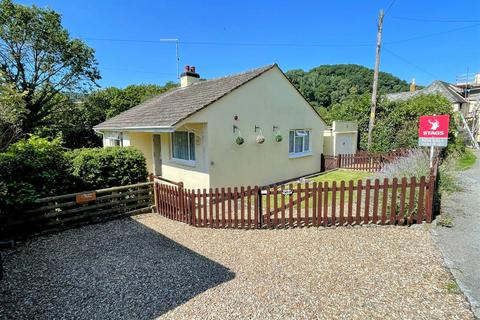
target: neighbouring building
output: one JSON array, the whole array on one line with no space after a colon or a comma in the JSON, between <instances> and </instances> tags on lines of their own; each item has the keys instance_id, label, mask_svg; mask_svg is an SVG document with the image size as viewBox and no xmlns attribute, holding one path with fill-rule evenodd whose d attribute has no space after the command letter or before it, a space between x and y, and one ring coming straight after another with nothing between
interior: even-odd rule
<instances>
[{"instance_id":1,"label":"neighbouring building","mask_svg":"<svg viewBox=\"0 0 480 320\"><path fill-rule=\"evenodd\" d=\"M457 112L461 112L465 117L470 113L468 101L464 98L462 94L462 90L454 85L446 82L437 80L433 82L428 86L422 89L417 90L414 82L411 83L410 91L406 92L386 94L386 98L391 101L405 101L409 99L420 95L435 94L440 94L451 102L453 111Z\"/></svg>"},{"instance_id":2,"label":"neighbouring building","mask_svg":"<svg viewBox=\"0 0 480 320\"><path fill-rule=\"evenodd\" d=\"M398 100L403 101L422 94L439 94L445 97L451 102L453 111L461 113L465 119L465 123L460 123L459 126L465 128L468 126L468 128L477 141L480 141L480 132L479 128L480 118L480 72L472 77L462 77L457 80L455 84L451 84L443 81L435 81L428 86L420 90L416 90L416 86L413 80L409 92L393 93L386 96L387 99L393 101Z\"/></svg>"},{"instance_id":3,"label":"neighbouring building","mask_svg":"<svg viewBox=\"0 0 480 320\"><path fill-rule=\"evenodd\" d=\"M320 116L291 83L276 63L242 73L205 81L201 81L194 67L187 67L181 77L181 86L153 98L98 125L94 129L103 134L103 146L134 146L143 152L147 161L148 171L174 181L183 181L187 188L229 187L247 185L266 185L320 171L321 157L324 146L324 133L327 126ZM338 148L347 148L342 142L343 136L337 134ZM332 129L344 124L339 122Z\"/></svg>"}]
</instances>

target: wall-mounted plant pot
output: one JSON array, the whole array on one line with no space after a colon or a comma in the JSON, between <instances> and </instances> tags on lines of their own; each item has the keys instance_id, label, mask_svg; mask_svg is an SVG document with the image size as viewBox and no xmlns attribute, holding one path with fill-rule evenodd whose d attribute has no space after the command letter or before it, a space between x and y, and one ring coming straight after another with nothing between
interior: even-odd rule
<instances>
[{"instance_id":1,"label":"wall-mounted plant pot","mask_svg":"<svg viewBox=\"0 0 480 320\"><path fill-rule=\"evenodd\" d=\"M283 138L280 134L276 134L278 135L275 135L275 140L276 142L280 142L284 139Z\"/></svg>"}]
</instances>

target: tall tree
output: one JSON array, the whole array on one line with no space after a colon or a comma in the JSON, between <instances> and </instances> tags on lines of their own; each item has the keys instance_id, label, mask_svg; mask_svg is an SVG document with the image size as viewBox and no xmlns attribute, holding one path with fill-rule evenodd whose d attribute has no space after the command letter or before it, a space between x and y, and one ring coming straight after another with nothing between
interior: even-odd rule
<instances>
[{"instance_id":1,"label":"tall tree","mask_svg":"<svg viewBox=\"0 0 480 320\"><path fill-rule=\"evenodd\" d=\"M27 111L21 125L24 134L31 132L63 102L59 95L63 92L75 92L93 87L100 78L93 50L80 40L71 38L67 30L62 27L60 15L52 10L15 4L10 0L0 0L0 69L5 75L6 81L14 87L17 92L22 93L22 98Z\"/></svg>"},{"instance_id":2,"label":"tall tree","mask_svg":"<svg viewBox=\"0 0 480 320\"><path fill-rule=\"evenodd\" d=\"M18 93L12 85L5 82L5 78L2 72L0 70L0 152L4 151L7 147L21 135L21 129L19 125L25 116L26 112L21 93Z\"/></svg>"},{"instance_id":3,"label":"tall tree","mask_svg":"<svg viewBox=\"0 0 480 320\"><path fill-rule=\"evenodd\" d=\"M35 128L35 133L43 137L53 138L57 137L61 138L64 146L68 148L94 147L101 146L102 141L100 136L94 132L92 128L96 125L154 96L162 93L176 86L173 82L167 82L164 86L154 85L130 85L123 89L114 87L110 87L92 92L87 95L62 95L58 98L63 102L56 108L57 112L53 113L44 119L46 125Z\"/></svg>"}]
</instances>

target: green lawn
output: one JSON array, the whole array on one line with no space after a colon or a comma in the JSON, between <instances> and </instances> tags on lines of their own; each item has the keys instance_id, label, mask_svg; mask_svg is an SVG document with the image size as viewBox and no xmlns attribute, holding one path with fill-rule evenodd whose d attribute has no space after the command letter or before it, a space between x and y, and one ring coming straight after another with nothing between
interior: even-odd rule
<instances>
[{"instance_id":1,"label":"green lawn","mask_svg":"<svg viewBox=\"0 0 480 320\"><path fill-rule=\"evenodd\" d=\"M459 157L457 165L460 170L466 170L472 167L474 164L477 158L475 154L470 150L466 149L464 153Z\"/></svg>"},{"instance_id":2,"label":"green lawn","mask_svg":"<svg viewBox=\"0 0 480 320\"><path fill-rule=\"evenodd\" d=\"M339 182L343 180L347 182L354 179L356 185L356 181L365 179L373 176L373 173L358 171L347 170L339 169L341 170L336 170L328 173L319 175L313 178L309 179L312 183L315 182L328 182L331 186L331 182L335 181Z\"/></svg>"},{"instance_id":3,"label":"green lawn","mask_svg":"<svg viewBox=\"0 0 480 320\"><path fill-rule=\"evenodd\" d=\"M331 188L333 181L336 181L338 188L340 185L340 181L345 181L347 186L350 180L354 180L354 185L357 185L357 180L364 180L373 177L373 173L357 171L340 169L325 174L321 174L312 178L308 178L310 187L311 187L313 182L322 183L327 182ZM294 202L297 198L297 194L295 193L290 196L286 196L285 199L286 204L288 204L290 197L291 197ZM279 208L281 205L281 191L279 191L279 195L277 199L277 204ZM275 202L273 196L271 196L270 201L270 206L273 210L274 202ZM332 198L332 190L328 194L328 201L330 202ZM338 191L335 196L338 202L340 198L340 193ZM265 196L262 200L262 204L265 209L266 203ZM310 208L313 205L312 198L310 198L309 202ZM293 190L296 190L296 183L292 183ZM301 206L303 209L305 206L305 201L302 201ZM284 185L285 189L289 189L289 184ZM356 193L355 191L352 198L356 200ZM302 188L304 185L302 183Z\"/></svg>"}]
</instances>

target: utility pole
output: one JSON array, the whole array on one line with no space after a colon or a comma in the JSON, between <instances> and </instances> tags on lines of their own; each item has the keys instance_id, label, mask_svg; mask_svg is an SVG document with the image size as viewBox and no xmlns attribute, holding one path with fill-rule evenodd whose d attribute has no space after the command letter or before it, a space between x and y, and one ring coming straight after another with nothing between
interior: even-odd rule
<instances>
[{"instance_id":1,"label":"utility pole","mask_svg":"<svg viewBox=\"0 0 480 320\"><path fill-rule=\"evenodd\" d=\"M378 23L377 36L376 53L376 57L374 71L373 87L372 91L371 106L369 123L368 134L368 138L367 149L370 150L372 145L372 133L374 125L377 102L378 78L379 73L380 57L381 44L384 13L383 8L379 14Z\"/></svg>"}]
</instances>

